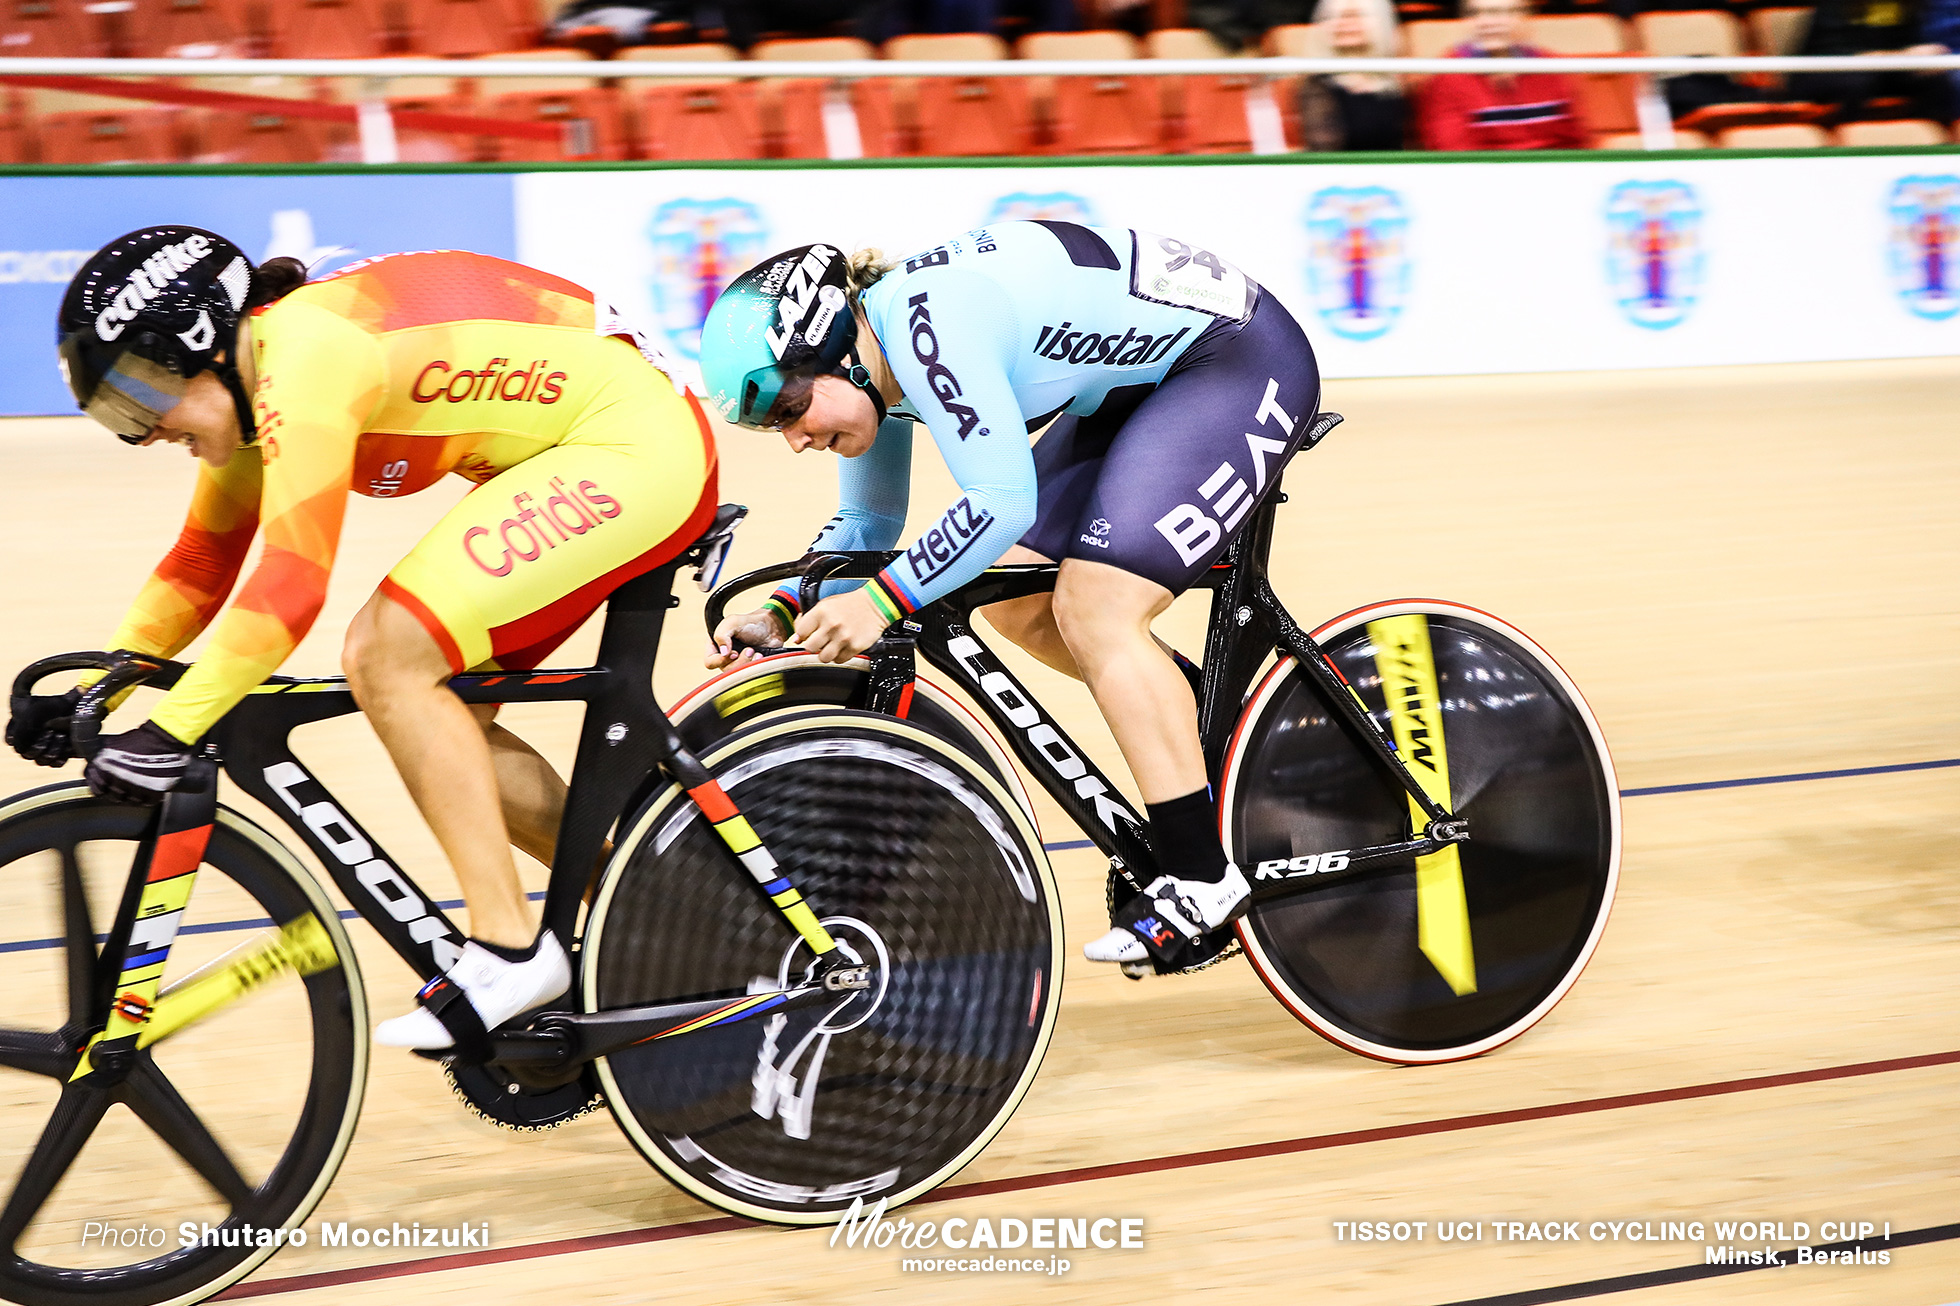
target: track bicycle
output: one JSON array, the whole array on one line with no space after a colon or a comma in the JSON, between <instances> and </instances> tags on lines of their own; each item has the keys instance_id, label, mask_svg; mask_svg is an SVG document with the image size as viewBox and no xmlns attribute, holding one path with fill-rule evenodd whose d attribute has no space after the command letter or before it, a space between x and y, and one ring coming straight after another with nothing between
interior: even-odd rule
<instances>
[{"instance_id":1,"label":"track bicycle","mask_svg":"<svg viewBox=\"0 0 1960 1306\"><path fill-rule=\"evenodd\" d=\"M1249 913L1210 941L1213 962L1242 949L1265 986L1303 1022L1344 1049L1394 1063L1436 1063L1478 1056L1530 1029L1570 988L1598 945L1615 893L1621 846L1619 792L1602 733L1575 685L1548 655L1514 627L1470 607L1428 599L1375 603L1305 631L1274 595L1267 568L1280 494L1276 487L1198 586L1214 592L1197 697L1201 736L1227 854L1244 869L1253 891ZM998 776L1011 772L998 744L951 693L915 671L919 654L984 711L1021 763L1109 860L1108 903L1112 913L1158 874L1140 815L977 637L974 609L1053 589L1056 567L996 567L908 619L852 664L831 666L793 649L744 664L701 686L672 710L683 739L700 748L777 710L828 705L885 712L943 736ZM819 577L872 577L894 553L826 553L750 573L717 589L706 608L711 633L736 593L801 575L806 607ZM1343 419L1323 412L1299 446L1304 453ZM1133 979L1159 968L1148 961L1123 965Z\"/></svg>"},{"instance_id":2,"label":"track bicycle","mask_svg":"<svg viewBox=\"0 0 1960 1306\"><path fill-rule=\"evenodd\" d=\"M979 1153L1024 1096L1053 1032L1063 944L1053 877L1022 801L986 766L914 722L834 707L773 715L695 752L683 744L650 690L654 653L680 565L715 570L742 510L727 508L690 551L612 593L594 667L456 676L451 686L466 703L583 702L584 720L542 913L574 961L569 994L439 1058L457 1095L480 1117L516 1130L554 1127L605 1104L636 1149L686 1192L732 1213L791 1225L831 1222L857 1198L901 1203L931 1188ZM276 677L254 691L211 732L185 783L154 808L102 801L71 780L0 802L0 1113L0 1179L12 1178L0 1211L0 1297L29 1306L198 1301L249 1273L291 1238L324 1194L354 1133L367 1071L369 1009L343 917L358 916L417 973L431 979L458 956L464 933L291 751L295 728L357 711L345 679ZM91 754L109 703L133 685L170 686L186 668L162 659L90 652L43 659L20 673L16 697L57 671L106 670L75 709L74 751ZM220 773L284 820L353 908L344 913L276 835L217 799Z\"/></svg>"}]
</instances>

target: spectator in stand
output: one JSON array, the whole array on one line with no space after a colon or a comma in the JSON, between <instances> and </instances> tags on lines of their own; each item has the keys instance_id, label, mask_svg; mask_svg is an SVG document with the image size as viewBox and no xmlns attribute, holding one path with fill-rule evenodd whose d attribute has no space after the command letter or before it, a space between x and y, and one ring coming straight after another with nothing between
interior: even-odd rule
<instances>
[{"instance_id":1,"label":"spectator in stand","mask_svg":"<svg viewBox=\"0 0 1960 1306\"><path fill-rule=\"evenodd\" d=\"M1517 150L1585 147L1588 136L1576 116L1576 94L1570 79L1561 74L1534 73L1515 75L1444 74L1433 77L1424 87L1420 99L1423 145L1430 150ZM1470 20L1471 39L1449 52L1452 57L1543 57L1546 52L1520 41L1530 8L1526 0L1464 0L1463 15Z\"/></svg>"},{"instance_id":2,"label":"spectator in stand","mask_svg":"<svg viewBox=\"0 0 1960 1306\"><path fill-rule=\"evenodd\" d=\"M1185 13L1188 22L1207 31L1231 52L1249 49L1256 52L1267 30L1276 26L1313 22L1315 0L1188 0Z\"/></svg>"},{"instance_id":3,"label":"spectator in stand","mask_svg":"<svg viewBox=\"0 0 1960 1306\"><path fill-rule=\"evenodd\" d=\"M1407 107L1400 79L1391 73L1344 73L1303 79L1300 95L1301 119L1308 149L1322 152L1401 150L1405 144ZM1399 54L1399 30L1391 0L1321 0L1313 18L1328 33L1328 43L1333 56L1389 58Z\"/></svg>"},{"instance_id":4,"label":"spectator in stand","mask_svg":"<svg viewBox=\"0 0 1960 1306\"><path fill-rule=\"evenodd\" d=\"M1929 52L1952 53L1960 50L1960 0L1921 0L1921 47ZM1945 79L1948 87L1947 108L1951 116L1960 116L1960 70L1946 73Z\"/></svg>"},{"instance_id":5,"label":"spectator in stand","mask_svg":"<svg viewBox=\"0 0 1960 1306\"><path fill-rule=\"evenodd\" d=\"M1837 106L1839 120L1870 116L1927 118L1946 123L1954 115L1951 80L1936 71L1853 72L1793 74L1787 83L1794 98ZM1912 0L1818 0L1800 53L1806 55L1945 54L1945 43L1920 43L1922 30L1919 6ZM1881 99L1904 99L1909 107L1904 111L1869 108L1870 101ZM1950 12L1951 2L1937 6ZM1960 26L1949 17L1946 26Z\"/></svg>"}]
</instances>

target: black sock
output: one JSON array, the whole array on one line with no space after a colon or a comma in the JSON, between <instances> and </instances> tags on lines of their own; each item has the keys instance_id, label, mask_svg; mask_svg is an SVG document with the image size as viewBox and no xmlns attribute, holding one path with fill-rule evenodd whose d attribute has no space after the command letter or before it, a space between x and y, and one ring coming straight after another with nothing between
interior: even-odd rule
<instances>
[{"instance_id":1,"label":"black sock","mask_svg":"<svg viewBox=\"0 0 1960 1306\"><path fill-rule=\"evenodd\" d=\"M1186 879L1214 882L1224 879L1227 862L1215 824L1215 810L1208 788L1166 802L1146 805L1153 846L1162 872Z\"/></svg>"},{"instance_id":2,"label":"black sock","mask_svg":"<svg viewBox=\"0 0 1960 1306\"><path fill-rule=\"evenodd\" d=\"M511 963L521 963L529 961L535 957L542 932L527 948L520 949L489 943L480 939L471 939L491 954Z\"/></svg>"}]
</instances>

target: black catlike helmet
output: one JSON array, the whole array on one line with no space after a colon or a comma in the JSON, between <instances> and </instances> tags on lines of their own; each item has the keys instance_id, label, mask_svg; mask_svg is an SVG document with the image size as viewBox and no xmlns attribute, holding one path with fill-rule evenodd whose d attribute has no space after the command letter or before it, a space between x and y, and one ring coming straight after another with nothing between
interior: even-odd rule
<instances>
[{"instance_id":1,"label":"black catlike helmet","mask_svg":"<svg viewBox=\"0 0 1960 1306\"><path fill-rule=\"evenodd\" d=\"M156 226L124 234L101 248L72 279L59 310L57 332L61 371L81 410L128 442L137 444L182 397L191 378L206 370L214 372L230 390L247 443L257 436L250 403L237 368L237 327L254 285L254 266L237 246L217 234L189 226Z\"/></svg>"}]
</instances>

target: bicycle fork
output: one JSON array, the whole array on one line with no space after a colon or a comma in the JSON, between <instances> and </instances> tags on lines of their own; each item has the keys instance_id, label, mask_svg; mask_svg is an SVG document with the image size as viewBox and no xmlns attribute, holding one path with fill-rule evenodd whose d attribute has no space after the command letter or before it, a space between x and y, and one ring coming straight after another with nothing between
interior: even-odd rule
<instances>
[{"instance_id":1,"label":"bicycle fork","mask_svg":"<svg viewBox=\"0 0 1960 1306\"><path fill-rule=\"evenodd\" d=\"M314 914L308 911L159 992L161 978L193 891L216 817L216 764L201 758L159 807L132 866L122 902L97 966L103 975L114 957L116 969L105 1025L82 1047L70 1083L96 1073L115 1079L129 1072L136 1053L212 1014L288 968L306 976L340 964L333 942Z\"/></svg>"}]
</instances>

